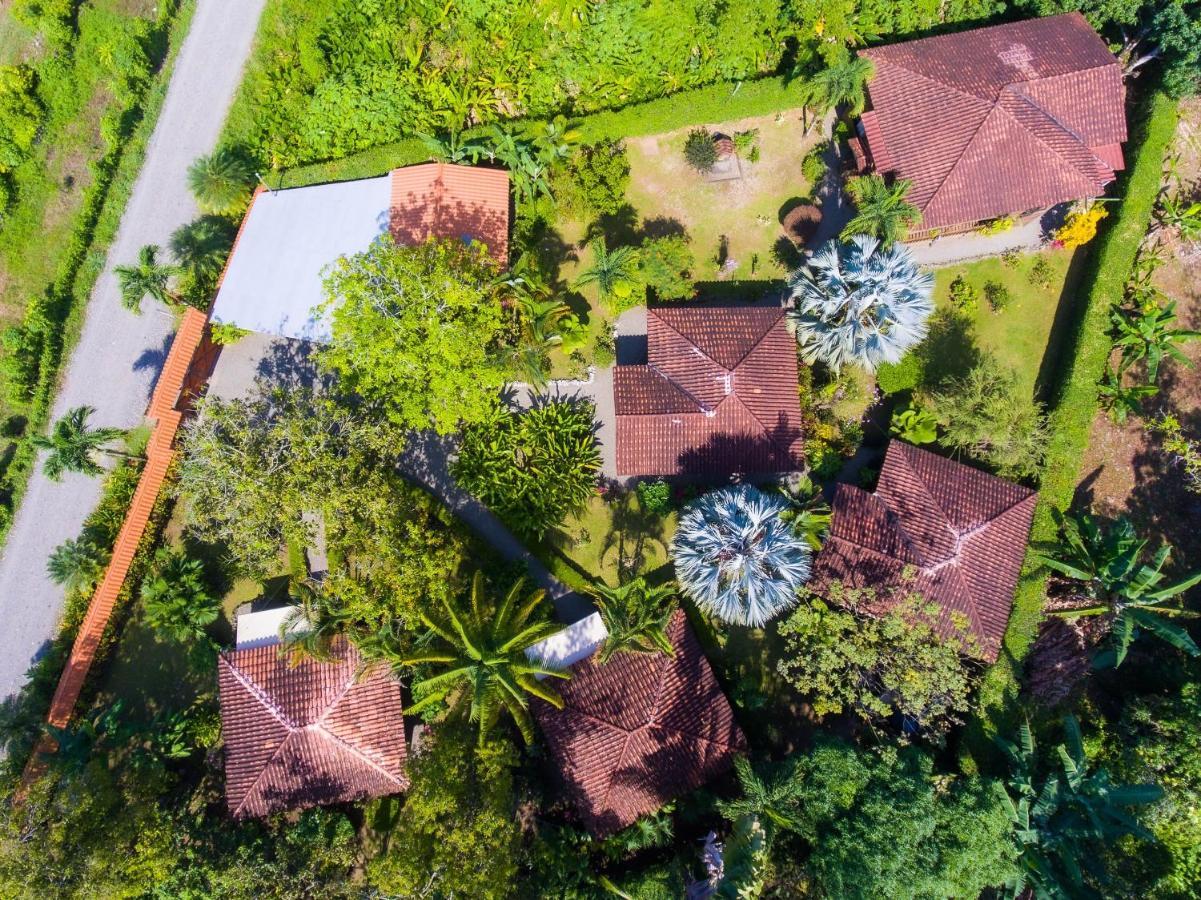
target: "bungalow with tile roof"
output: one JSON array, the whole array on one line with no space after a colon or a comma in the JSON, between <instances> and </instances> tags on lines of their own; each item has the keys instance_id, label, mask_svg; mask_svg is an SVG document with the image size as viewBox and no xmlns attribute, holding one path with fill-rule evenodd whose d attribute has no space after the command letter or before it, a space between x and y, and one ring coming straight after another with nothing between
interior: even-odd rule
<instances>
[{"instance_id":1,"label":"bungalow with tile roof","mask_svg":"<svg viewBox=\"0 0 1201 900\"><path fill-rule=\"evenodd\" d=\"M612 374L616 432L616 467L618 476L645 476L763 474L793 471L802 468L802 442L796 344L787 327L784 309L777 307L662 307L647 310L647 363L615 366Z\"/></svg>"},{"instance_id":2,"label":"bungalow with tile roof","mask_svg":"<svg viewBox=\"0 0 1201 900\"><path fill-rule=\"evenodd\" d=\"M565 702L561 710L543 701L534 701L533 711L558 772L586 827L597 836L612 834L731 768L736 755L747 751L746 739L682 610L677 611L667 630L675 655L620 653L601 666L592 653L606 634L597 614L554 638L554 645L544 649L530 648L536 658L562 661L571 670L571 679L555 686ZM590 638L590 647L581 648L583 638Z\"/></svg>"},{"instance_id":3,"label":"bungalow with tile roof","mask_svg":"<svg viewBox=\"0 0 1201 900\"><path fill-rule=\"evenodd\" d=\"M889 444L874 494L848 484L837 484L829 533L814 563L810 590L820 593L837 581L848 587L876 589L878 612L911 591L936 604L942 610L941 627L951 632L955 615L961 616L988 662L996 659L1006 630L1038 495L1034 491L894 439Z\"/></svg>"},{"instance_id":4,"label":"bungalow with tile roof","mask_svg":"<svg viewBox=\"0 0 1201 900\"><path fill-rule=\"evenodd\" d=\"M1126 140L1125 94L1120 63L1080 13L1074 12L860 50L875 66L867 90L869 108L861 116L851 147L858 168L912 183L907 198L921 210L923 220L911 239L966 231L994 218L1037 214L1057 204L1100 196L1124 164L1121 144Z\"/></svg>"},{"instance_id":5,"label":"bungalow with tile roof","mask_svg":"<svg viewBox=\"0 0 1201 900\"><path fill-rule=\"evenodd\" d=\"M386 667L377 667L363 676L360 672L361 659L355 646L341 636L331 646L332 661L304 660L294 665L280 654L278 631L283 621L276 609L239 617L237 647L219 656L218 679L224 744L227 805L233 818L263 817L280 812L399 793L409 786L405 771L406 749L400 685ZM274 625L275 639L267 634Z\"/></svg>"}]
</instances>

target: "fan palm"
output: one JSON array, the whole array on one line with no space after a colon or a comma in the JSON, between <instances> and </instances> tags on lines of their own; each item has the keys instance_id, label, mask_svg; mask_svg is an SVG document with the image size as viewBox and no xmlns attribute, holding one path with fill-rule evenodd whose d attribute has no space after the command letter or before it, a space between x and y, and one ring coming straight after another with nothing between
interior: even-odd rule
<instances>
[{"instance_id":1,"label":"fan palm","mask_svg":"<svg viewBox=\"0 0 1201 900\"><path fill-rule=\"evenodd\" d=\"M1190 367L1193 363L1178 348L1178 344L1201 337L1201 331L1177 329L1172 326L1176 319L1174 300L1164 307L1142 308L1134 311L1115 309L1112 316L1114 344L1121 352L1119 371L1124 371L1137 361L1146 360L1148 380L1152 382L1156 380L1160 364L1165 356L1169 356Z\"/></svg>"},{"instance_id":2,"label":"fan palm","mask_svg":"<svg viewBox=\"0 0 1201 900\"><path fill-rule=\"evenodd\" d=\"M602 298L615 297L622 300L630 297L636 287L638 254L636 248L625 246L616 248L610 251L603 238L598 238L589 244L592 255L592 264L577 276L574 286L578 288L595 283Z\"/></svg>"},{"instance_id":3,"label":"fan palm","mask_svg":"<svg viewBox=\"0 0 1201 900\"><path fill-rule=\"evenodd\" d=\"M855 56L847 58L816 73L801 85L801 100L804 106L817 110L819 118L829 111L845 105L853 116L861 113L866 103L866 86L874 71L874 66L867 58Z\"/></svg>"},{"instance_id":4,"label":"fan palm","mask_svg":"<svg viewBox=\"0 0 1201 900\"><path fill-rule=\"evenodd\" d=\"M67 539L52 552L47 563L47 573L53 582L63 587L69 592L90 590L101 578L107 563L108 554L88 538Z\"/></svg>"},{"instance_id":5,"label":"fan palm","mask_svg":"<svg viewBox=\"0 0 1201 900\"><path fill-rule=\"evenodd\" d=\"M244 208L254 175L253 171L244 157L227 147L219 147L210 156L197 158L188 168L187 177L189 187L200 208L207 213L222 215L240 212Z\"/></svg>"},{"instance_id":6,"label":"fan palm","mask_svg":"<svg viewBox=\"0 0 1201 900\"><path fill-rule=\"evenodd\" d=\"M847 189L855 203L856 215L847 223L842 232L843 236L866 234L879 238L885 247L889 247L899 240L904 239L907 228L920 222L921 216L920 210L905 199L911 183L906 180L897 181L890 185L877 173L848 179Z\"/></svg>"},{"instance_id":7,"label":"fan palm","mask_svg":"<svg viewBox=\"0 0 1201 900\"><path fill-rule=\"evenodd\" d=\"M42 470L52 481L59 481L65 472L75 472L91 475L100 474L103 470L94 458L97 453L104 453L115 457L135 458L131 455L104 446L125 435L121 429L107 427L95 428L88 426L88 419L95 410L89 406L79 406L70 410L54 424L49 435L32 435L30 441L34 447L49 451Z\"/></svg>"},{"instance_id":8,"label":"fan palm","mask_svg":"<svg viewBox=\"0 0 1201 900\"><path fill-rule=\"evenodd\" d=\"M1106 528L1094 516L1059 517L1062 541L1042 551L1041 558L1049 568L1081 584L1092 605L1057 612L1063 619L1107 614L1112 616L1112 650L1098 658L1098 664L1120 666L1132 642L1144 629L1192 656L1201 655L1201 650L1186 629L1172 619L1198 616L1194 612L1180 608L1177 602L1183 593L1201 581L1201 569L1167 585L1161 584L1165 577L1163 570L1172 549L1166 545L1160 547L1149 564L1142 560L1148 540L1137 537L1133 524L1124 516Z\"/></svg>"},{"instance_id":9,"label":"fan palm","mask_svg":"<svg viewBox=\"0 0 1201 900\"><path fill-rule=\"evenodd\" d=\"M413 683L414 705L406 712L413 715L445 701L468 709L471 721L478 723L481 744L498 719L502 708L509 711L526 741L533 742L533 727L528 697L537 697L561 709L563 701L558 692L538 681L538 676L570 679L570 674L528 659L524 651L561 630L562 626L548 621L530 621L545 600L545 591L537 590L521 601L524 580L518 580L495 608L488 600L483 572L475 573L468 604L441 596L442 616L436 618L422 610L419 617L432 633L432 647L405 655L385 652L394 664L406 667L430 666L442 669Z\"/></svg>"},{"instance_id":10,"label":"fan palm","mask_svg":"<svg viewBox=\"0 0 1201 900\"><path fill-rule=\"evenodd\" d=\"M762 774L755 769L746 757L740 756L735 761L735 768L743 796L736 799L718 801L718 809L722 816L732 822L746 816L752 816L766 824L769 838L774 830L797 831L801 826L797 808L804 793L804 786L796 771L798 756L775 768L761 767Z\"/></svg>"},{"instance_id":11,"label":"fan palm","mask_svg":"<svg viewBox=\"0 0 1201 900\"><path fill-rule=\"evenodd\" d=\"M759 627L797 602L797 592L810 575L811 550L805 540L797 535L782 515L788 508L788 502L778 495L766 495L746 484L708 493L684 509L670 547L681 589L702 609L725 622Z\"/></svg>"},{"instance_id":12,"label":"fan palm","mask_svg":"<svg viewBox=\"0 0 1201 900\"><path fill-rule=\"evenodd\" d=\"M177 267L158 263L158 255L161 249L156 245L147 245L140 248L137 264L116 266L114 270L119 285L123 305L134 312L140 313L142 300L147 296L165 305L171 305L179 299L170 287L170 279L178 273Z\"/></svg>"},{"instance_id":13,"label":"fan palm","mask_svg":"<svg viewBox=\"0 0 1201 900\"><path fill-rule=\"evenodd\" d=\"M906 351L923 340L927 332L927 321L933 310L933 275L920 270L908 249L899 243L885 250L877 239L859 234L843 245L832 241L823 246L790 280L791 297L795 305L788 315L805 359L810 363L820 361L839 371L844 364L857 364L872 372L883 362L898 363Z\"/></svg>"},{"instance_id":14,"label":"fan palm","mask_svg":"<svg viewBox=\"0 0 1201 900\"><path fill-rule=\"evenodd\" d=\"M597 659L603 665L619 652L674 655L674 649L666 631L677 606L674 602L675 588L671 584L649 587L643 577L638 577L617 588L600 585L594 588L593 595L608 634Z\"/></svg>"}]
</instances>

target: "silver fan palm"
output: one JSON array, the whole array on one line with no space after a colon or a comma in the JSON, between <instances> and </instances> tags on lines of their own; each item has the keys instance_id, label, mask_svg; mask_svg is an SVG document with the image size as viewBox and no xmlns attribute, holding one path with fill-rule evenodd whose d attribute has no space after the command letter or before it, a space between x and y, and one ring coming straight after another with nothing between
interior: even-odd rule
<instances>
[{"instance_id":1,"label":"silver fan palm","mask_svg":"<svg viewBox=\"0 0 1201 900\"><path fill-rule=\"evenodd\" d=\"M927 321L934 308L932 297L933 276L919 268L907 247L899 243L885 249L875 237L858 234L845 243L828 242L790 279L790 294L795 305L788 315L806 362L823 362L836 370L853 363L873 372L882 363L897 363L906 351L922 341L927 333Z\"/></svg>"},{"instance_id":2,"label":"silver fan palm","mask_svg":"<svg viewBox=\"0 0 1201 900\"><path fill-rule=\"evenodd\" d=\"M760 627L796 603L798 589L810 576L811 551L803 538L795 534L791 526L780 514L789 508L783 497L766 495L748 484L715 491L703 496L683 510L671 548L678 581L683 591L703 610L729 623Z\"/></svg>"}]
</instances>

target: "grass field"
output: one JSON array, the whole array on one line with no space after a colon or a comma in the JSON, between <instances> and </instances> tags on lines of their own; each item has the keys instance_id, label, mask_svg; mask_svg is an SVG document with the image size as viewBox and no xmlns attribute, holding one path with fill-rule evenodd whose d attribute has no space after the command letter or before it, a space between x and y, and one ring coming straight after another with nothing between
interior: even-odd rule
<instances>
[{"instance_id":1,"label":"grass field","mask_svg":"<svg viewBox=\"0 0 1201 900\"><path fill-rule=\"evenodd\" d=\"M599 496L592 498L582 512L568 519L562 527L549 533L544 541L546 550L562 557L580 574L617 586L625 575L651 573L668 562L668 542L675 529L676 515L674 511L662 517L647 513L642 508L635 493L630 492L613 501L607 501Z\"/></svg>"}]
</instances>

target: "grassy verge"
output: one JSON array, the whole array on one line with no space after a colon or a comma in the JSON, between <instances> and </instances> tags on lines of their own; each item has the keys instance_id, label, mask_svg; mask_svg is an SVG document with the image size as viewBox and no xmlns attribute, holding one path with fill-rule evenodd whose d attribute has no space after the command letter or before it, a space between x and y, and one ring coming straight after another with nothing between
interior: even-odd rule
<instances>
[{"instance_id":1,"label":"grassy verge","mask_svg":"<svg viewBox=\"0 0 1201 900\"><path fill-rule=\"evenodd\" d=\"M59 380L62 361L68 359L81 331L86 305L105 262L108 247L114 239L142 163L165 97L178 50L189 27L196 0L184 0L176 12L167 33L167 55L143 96L139 106L126 112L134 122L129 138L111 148L94 164L95 178L87 192L66 246L60 255L54 281L47 292L49 313L36 386L26 414L25 435L39 432L46 423ZM17 439L11 449L8 464L0 481L0 496L9 500L3 510L15 512L26 487L36 453L26 439ZM7 535L11 515L0 516L0 542Z\"/></svg>"},{"instance_id":2,"label":"grassy verge","mask_svg":"<svg viewBox=\"0 0 1201 900\"><path fill-rule=\"evenodd\" d=\"M1051 396L1050 413L1051 436L1031 536L1033 547L1056 538L1055 513L1070 508L1092 424L1098 410L1097 386L1112 344L1108 336L1110 307L1121 300L1142 238L1148 230L1162 176L1164 155L1174 135L1177 121L1177 103L1160 92L1145 99L1134 121L1129 149L1130 164L1115 192L1120 201L1112 205L1108 226L1095 241L1081 278L1079 312L1064 341L1064 362ZM1046 588L1046 574L1032 553L1027 557L999 661L987 672L981 686L978 713L967 734L967 749L976 760L986 753L992 735L1010 726L1018 693L1020 665L1037 634Z\"/></svg>"}]
</instances>

